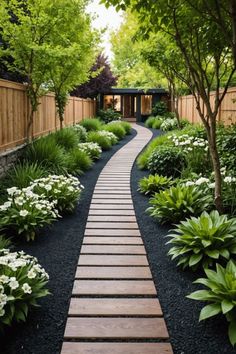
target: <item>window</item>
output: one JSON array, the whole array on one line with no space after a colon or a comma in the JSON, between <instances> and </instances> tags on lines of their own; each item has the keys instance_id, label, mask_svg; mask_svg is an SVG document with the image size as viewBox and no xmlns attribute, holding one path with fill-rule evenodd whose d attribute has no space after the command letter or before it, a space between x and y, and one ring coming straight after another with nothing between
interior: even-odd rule
<instances>
[{"instance_id":1,"label":"window","mask_svg":"<svg viewBox=\"0 0 236 354\"><path fill-rule=\"evenodd\" d=\"M143 115L147 115L151 114L152 108L152 96L150 95L142 95L141 98L141 114Z\"/></svg>"}]
</instances>

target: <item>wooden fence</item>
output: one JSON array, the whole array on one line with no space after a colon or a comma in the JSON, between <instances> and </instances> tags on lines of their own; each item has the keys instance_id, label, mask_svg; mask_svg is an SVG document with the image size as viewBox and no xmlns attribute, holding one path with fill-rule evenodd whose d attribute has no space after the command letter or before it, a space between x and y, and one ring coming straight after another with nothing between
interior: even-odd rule
<instances>
[{"instance_id":1,"label":"wooden fence","mask_svg":"<svg viewBox=\"0 0 236 354\"><path fill-rule=\"evenodd\" d=\"M225 125L229 125L236 122L236 87L231 87L228 91L222 102L217 119L220 122L224 123ZM190 122L195 123L201 123L201 119L196 108L196 104L194 98L195 97L191 95L187 95L189 96L184 96L180 97L179 102L179 113L181 118L187 118ZM215 92L211 92L211 103L213 106L214 102Z\"/></svg>"},{"instance_id":2,"label":"wooden fence","mask_svg":"<svg viewBox=\"0 0 236 354\"><path fill-rule=\"evenodd\" d=\"M0 80L0 152L4 151L22 144L26 141L27 121L29 106L29 102L26 93L25 85L19 84L4 80ZM55 105L54 95L50 93L41 98L39 107L34 119L32 136L37 137L59 129L59 118L57 117ZM88 99L83 99L75 97L70 97L65 111L64 120L64 125L67 126L80 122L83 118L94 117L96 110L96 101Z\"/></svg>"}]
</instances>

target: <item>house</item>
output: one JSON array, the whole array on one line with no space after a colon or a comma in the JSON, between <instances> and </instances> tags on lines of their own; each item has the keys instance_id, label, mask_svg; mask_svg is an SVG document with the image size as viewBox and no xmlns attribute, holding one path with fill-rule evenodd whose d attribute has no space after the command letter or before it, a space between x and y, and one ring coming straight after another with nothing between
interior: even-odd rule
<instances>
[{"instance_id":1,"label":"house","mask_svg":"<svg viewBox=\"0 0 236 354\"><path fill-rule=\"evenodd\" d=\"M98 105L99 109L106 109L111 108L116 111L121 113L123 119L128 121L139 122L145 121L147 117L151 115L152 108L157 102L161 100L168 101L168 92L161 88L155 89L150 89L145 91L140 89L130 88L113 88L108 91L100 93L98 100Z\"/></svg>"}]
</instances>

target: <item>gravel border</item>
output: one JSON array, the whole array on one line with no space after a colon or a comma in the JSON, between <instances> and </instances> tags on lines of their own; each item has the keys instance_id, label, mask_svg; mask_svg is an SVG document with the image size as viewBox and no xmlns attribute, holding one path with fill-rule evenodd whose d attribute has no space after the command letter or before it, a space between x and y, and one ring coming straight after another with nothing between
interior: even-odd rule
<instances>
[{"instance_id":1,"label":"gravel border","mask_svg":"<svg viewBox=\"0 0 236 354\"><path fill-rule=\"evenodd\" d=\"M138 181L143 177L149 174L147 171L140 171L135 164L132 170L131 183L133 201L137 219L146 249L151 270L157 290L164 316L169 332L172 346L175 354L221 354L225 353L230 354L236 353L236 350L230 345L227 334L227 329L228 325L224 317L217 316L199 323L198 319L200 311L203 306L202 302L187 299L185 296L198 289L200 285L193 285L192 281L196 280L202 274L188 271L183 271L177 268L167 255L168 248L165 244L167 240L165 237L170 227L160 225L151 218L145 211L148 206L148 198L137 191L138 185ZM149 129L154 133L153 138L160 135L160 131Z\"/></svg>"},{"instance_id":2,"label":"gravel border","mask_svg":"<svg viewBox=\"0 0 236 354\"><path fill-rule=\"evenodd\" d=\"M48 287L52 295L40 300L41 307L37 308L30 312L26 323L17 324L7 330L4 334L0 335L0 354L59 354L61 349L66 321L77 262L79 256L92 195L98 177L102 169L114 153L135 137L137 131L133 130L131 134L127 136L110 150L102 153L102 157L94 165L84 176L80 177L80 181L85 187L79 204L74 214L66 216L52 225L51 227L42 231L34 243L30 243L22 242L17 248L22 249L26 252L38 258L39 262L45 269L49 273L50 279Z\"/></svg>"}]
</instances>

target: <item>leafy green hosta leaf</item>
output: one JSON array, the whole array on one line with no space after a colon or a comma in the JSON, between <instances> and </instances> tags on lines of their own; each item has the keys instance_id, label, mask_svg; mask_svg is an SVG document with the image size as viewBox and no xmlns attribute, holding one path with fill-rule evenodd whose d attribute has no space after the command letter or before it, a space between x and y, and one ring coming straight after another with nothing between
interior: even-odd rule
<instances>
[{"instance_id":1,"label":"leafy green hosta leaf","mask_svg":"<svg viewBox=\"0 0 236 354\"><path fill-rule=\"evenodd\" d=\"M236 321L231 321L229 325L228 331L228 335L231 343L233 346L236 344Z\"/></svg>"},{"instance_id":2,"label":"leafy green hosta leaf","mask_svg":"<svg viewBox=\"0 0 236 354\"><path fill-rule=\"evenodd\" d=\"M201 321L213 316L214 316L220 313L221 312L221 308L220 304L211 304L206 306L201 310L199 320Z\"/></svg>"},{"instance_id":3,"label":"leafy green hosta leaf","mask_svg":"<svg viewBox=\"0 0 236 354\"><path fill-rule=\"evenodd\" d=\"M222 309L222 313L225 314L232 310L234 306L234 304L230 301L226 299L222 301L221 305Z\"/></svg>"}]
</instances>

